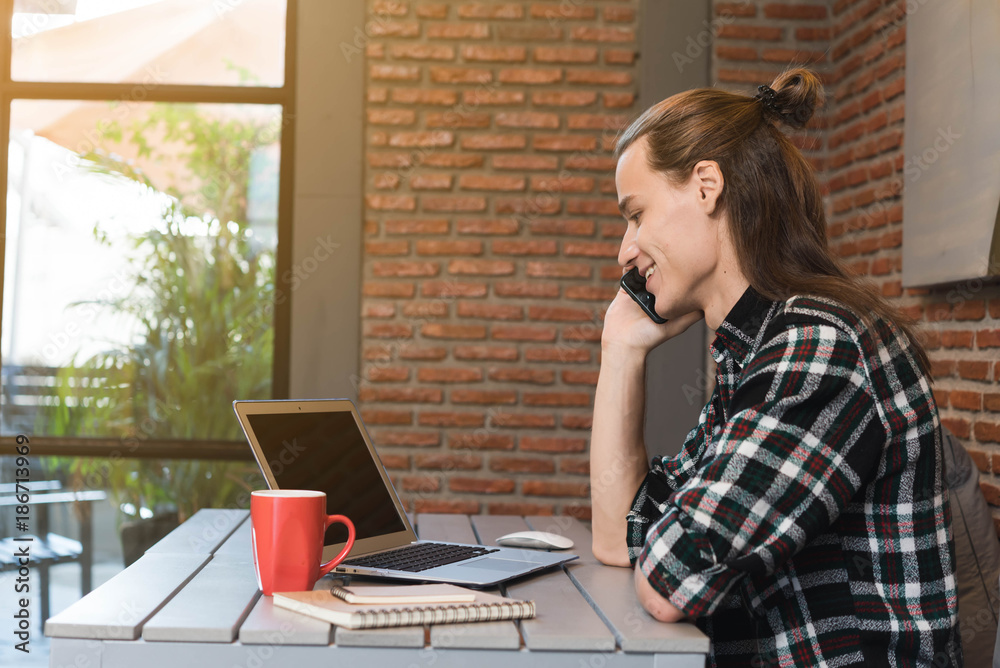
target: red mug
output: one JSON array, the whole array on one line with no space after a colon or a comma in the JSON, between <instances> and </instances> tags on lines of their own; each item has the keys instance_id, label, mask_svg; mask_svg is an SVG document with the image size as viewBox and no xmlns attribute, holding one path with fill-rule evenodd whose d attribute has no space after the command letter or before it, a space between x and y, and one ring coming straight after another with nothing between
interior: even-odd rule
<instances>
[{"instance_id":1,"label":"red mug","mask_svg":"<svg viewBox=\"0 0 1000 668\"><path fill-rule=\"evenodd\" d=\"M312 590L319 577L327 574L343 561L353 546L355 538L355 526L345 515L326 515L326 496L324 492L308 490L258 490L251 493L252 542L255 567L259 587L267 597L276 592ZM335 558L321 565L325 530L336 521L347 525L348 538L345 546Z\"/></svg>"}]
</instances>

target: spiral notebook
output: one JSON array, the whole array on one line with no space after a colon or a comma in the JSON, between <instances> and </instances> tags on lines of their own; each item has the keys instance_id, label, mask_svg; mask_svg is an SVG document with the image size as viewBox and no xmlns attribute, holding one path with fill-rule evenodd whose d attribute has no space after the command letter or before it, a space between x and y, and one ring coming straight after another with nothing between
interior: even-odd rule
<instances>
[{"instance_id":1,"label":"spiral notebook","mask_svg":"<svg viewBox=\"0 0 1000 668\"><path fill-rule=\"evenodd\" d=\"M436 595L442 593L444 588L452 590L456 597L463 595L474 594L474 601L466 602L417 603L409 604L352 604L341 598L349 593L338 585L328 589L299 592L276 592L273 596L274 605L340 626L353 629L375 628L431 624L510 620L535 617L535 602L512 599L482 591L473 591L453 585L425 585L433 588ZM414 594L420 594L417 590L425 584L406 587Z\"/></svg>"}]
</instances>

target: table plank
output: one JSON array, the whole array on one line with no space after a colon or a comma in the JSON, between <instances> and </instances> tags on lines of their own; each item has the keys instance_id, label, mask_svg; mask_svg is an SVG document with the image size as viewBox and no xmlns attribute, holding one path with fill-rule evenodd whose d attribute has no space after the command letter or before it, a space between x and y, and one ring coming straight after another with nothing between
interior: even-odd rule
<instances>
[{"instance_id":1,"label":"table plank","mask_svg":"<svg viewBox=\"0 0 1000 668\"><path fill-rule=\"evenodd\" d=\"M239 641L245 645L319 645L326 646L331 643L333 626L329 623L274 606L272 597L260 596L245 620L239 630Z\"/></svg>"},{"instance_id":2,"label":"table plank","mask_svg":"<svg viewBox=\"0 0 1000 668\"><path fill-rule=\"evenodd\" d=\"M212 554L249 516L249 511L238 509L202 509L149 549L146 553L203 554Z\"/></svg>"},{"instance_id":3,"label":"table plank","mask_svg":"<svg viewBox=\"0 0 1000 668\"><path fill-rule=\"evenodd\" d=\"M239 627L253 606L259 594L253 562L245 557L214 556L176 595L143 626L142 636L146 641L231 642L237 637Z\"/></svg>"},{"instance_id":4,"label":"table plank","mask_svg":"<svg viewBox=\"0 0 1000 668\"><path fill-rule=\"evenodd\" d=\"M215 557L223 556L234 559L253 560L251 536L252 530L252 522L248 519L239 524L239 525L214 552Z\"/></svg>"},{"instance_id":5,"label":"table plank","mask_svg":"<svg viewBox=\"0 0 1000 668\"><path fill-rule=\"evenodd\" d=\"M146 553L129 567L68 608L45 622L45 635L52 637L95 639L135 639L139 637L142 624L155 613L209 561L210 555L203 554Z\"/></svg>"},{"instance_id":6,"label":"table plank","mask_svg":"<svg viewBox=\"0 0 1000 668\"><path fill-rule=\"evenodd\" d=\"M497 621L495 622L477 622L453 624L439 624L430 626L430 644L434 648L511 649L518 649L521 645L521 636L514 621ZM475 544L480 544L468 516L447 514L418 514L419 539L436 540ZM498 594L502 593L499 587L487 587L481 591Z\"/></svg>"},{"instance_id":7,"label":"table plank","mask_svg":"<svg viewBox=\"0 0 1000 668\"><path fill-rule=\"evenodd\" d=\"M561 566L510 581L504 587L507 596L524 600L535 600L536 618L520 620L520 629L527 647L532 650L585 650L610 652L615 650L616 644L614 635L591 607ZM495 544L495 539L503 534L531 529L524 518L513 516L475 516L472 520L478 534L485 544ZM538 552L524 548L524 552Z\"/></svg>"},{"instance_id":8,"label":"table plank","mask_svg":"<svg viewBox=\"0 0 1000 668\"><path fill-rule=\"evenodd\" d=\"M424 626L414 626L377 628L365 629L351 629L344 627L334 627L334 641L337 646L352 647L416 647L421 648L425 646L425 637ZM357 576L335 576L321 579L314 589L327 589L338 581L376 587L389 586L398 586L399 582L393 581L377 580L365 578L362 582Z\"/></svg>"},{"instance_id":9,"label":"table plank","mask_svg":"<svg viewBox=\"0 0 1000 668\"><path fill-rule=\"evenodd\" d=\"M551 531L571 538L581 559L563 566L567 573L614 634L621 649L627 652L677 652L708 653L710 640L693 624L686 622L668 624L657 621L642 608L635 593L633 569L603 565L594 558L591 546L592 534L580 521L570 517L560 520L550 517L529 517L533 529Z\"/></svg>"}]
</instances>

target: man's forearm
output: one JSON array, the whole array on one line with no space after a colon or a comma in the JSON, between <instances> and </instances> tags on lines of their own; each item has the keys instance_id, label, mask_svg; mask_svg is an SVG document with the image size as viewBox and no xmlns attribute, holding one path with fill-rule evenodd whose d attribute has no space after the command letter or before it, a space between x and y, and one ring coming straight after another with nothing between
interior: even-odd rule
<instances>
[{"instance_id":1,"label":"man's forearm","mask_svg":"<svg viewBox=\"0 0 1000 668\"><path fill-rule=\"evenodd\" d=\"M605 563L629 566L626 540L626 516L635 493L649 470L643 438L645 394L645 357L641 353L604 349L596 392L590 452L593 547L595 556Z\"/></svg>"}]
</instances>

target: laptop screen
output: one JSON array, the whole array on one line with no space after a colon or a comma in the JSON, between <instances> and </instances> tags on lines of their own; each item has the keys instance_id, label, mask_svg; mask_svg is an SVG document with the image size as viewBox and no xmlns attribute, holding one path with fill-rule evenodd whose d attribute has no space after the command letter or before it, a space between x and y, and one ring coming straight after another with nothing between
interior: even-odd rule
<instances>
[{"instance_id":1,"label":"laptop screen","mask_svg":"<svg viewBox=\"0 0 1000 668\"><path fill-rule=\"evenodd\" d=\"M345 514L355 525L357 540L406 530L351 411L336 412L302 412L247 415L249 423L280 489L306 489L322 491L327 494L327 514ZM331 526L324 537L326 546L347 541L347 528L338 523Z\"/></svg>"}]
</instances>

